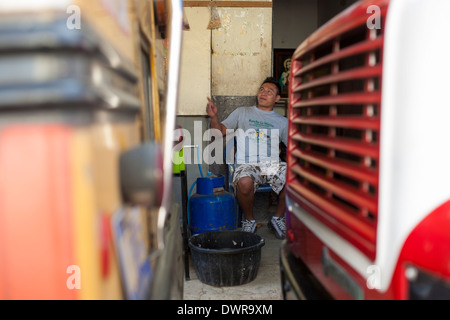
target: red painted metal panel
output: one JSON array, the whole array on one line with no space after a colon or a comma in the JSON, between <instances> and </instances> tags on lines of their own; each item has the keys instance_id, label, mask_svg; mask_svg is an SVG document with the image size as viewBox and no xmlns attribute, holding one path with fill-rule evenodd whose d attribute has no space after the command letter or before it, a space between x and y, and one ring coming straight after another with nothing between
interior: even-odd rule
<instances>
[{"instance_id":1,"label":"red painted metal panel","mask_svg":"<svg viewBox=\"0 0 450 320\"><path fill-rule=\"evenodd\" d=\"M323 116L321 117L301 117L293 118L292 122L296 124L305 124L318 125L332 127L341 127L359 129L366 129L379 130L380 123L378 118L371 118L349 117L327 117Z\"/></svg>"},{"instance_id":2,"label":"red painted metal panel","mask_svg":"<svg viewBox=\"0 0 450 320\"><path fill-rule=\"evenodd\" d=\"M376 234L373 227L368 223L353 213L342 205L330 199L322 197L313 191L300 185L289 185L287 188L289 195L294 199L309 203L307 210L314 215L325 224L338 233L343 233L351 241L363 252L373 257L373 252L375 248L375 244Z\"/></svg>"},{"instance_id":3,"label":"red painted metal panel","mask_svg":"<svg viewBox=\"0 0 450 320\"><path fill-rule=\"evenodd\" d=\"M295 71L293 76L298 77L320 66L335 62L339 60L375 50L381 47L384 40L383 36L381 36L373 40L368 40L354 45L346 48L335 53L331 55L328 55L316 60L305 66Z\"/></svg>"},{"instance_id":4,"label":"red painted metal panel","mask_svg":"<svg viewBox=\"0 0 450 320\"><path fill-rule=\"evenodd\" d=\"M353 153L362 156L369 156L375 158L379 158L379 151L378 146L359 142L350 141L346 139L332 137L328 137L317 135L298 133L291 136L292 140L304 142L316 145L323 146L344 151Z\"/></svg>"},{"instance_id":5,"label":"red painted metal panel","mask_svg":"<svg viewBox=\"0 0 450 320\"><path fill-rule=\"evenodd\" d=\"M439 278L444 279L450 286L450 234L448 228L450 224L450 200L439 206L434 210L422 221L415 227L406 240L399 259L402 265L398 266L404 268L408 263L427 271Z\"/></svg>"},{"instance_id":6,"label":"red painted metal panel","mask_svg":"<svg viewBox=\"0 0 450 320\"><path fill-rule=\"evenodd\" d=\"M364 207L373 212L377 212L377 202L375 197L371 196L364 192L355 188L349 186L341 182L336 181L331 178L324 177L308 169L303 168L298 165L294 165L296 166L291 167L291 170L307 179L308 181L312 182L330 192L341 197L346 200L350 202L359 206Z\"/></svg>"},{"instance_id":7,"label":"red painted metal panel","mask_svg":"<svg viewBox=\"0 0 450 320\"><path fill-rule=\"evenodd\" d=\"M295 216L291 215L287 220L289 230L292 231L293 236L288 239L290 248L296 256L301 256L310 269L313 274L335 299L344 300L353 298L343 289L342 285L337 283L333 278L325 274L322 258L323 249L327 246ZM398 288L398 284L392 283L384 293L377 290L369 289L366 284L367 279L362 276L329 248L328 251L331 256L363 291L363 297L368 300L383 299L400 299L405 298L405 294L401 295ZM401 277L397 278L404 278L404 269ZM406 285L403 282L403 287Z\"/></svg>"},{"instance_id":8,"label":"red painted metal panel","mask_svg":"<svg viewBox=\"0 0 450 320\"><path fill-rule=\"evenodd\" d=\"M378 180L377 172L374 170L365 167L361 165L359 166L337 159L333 159L329 157L322 156L298 149L295 149L290 153L291 155L322 167L328 168L334 172L338 172L356 180L363 180L373 184L376 184Z\"/></svg>"},{"instance_id":9,"label":"red painted metal panel","mask_svg":"<svg viewBox=\"0 0 450 320\"><path fill-rule=\"evenodd\" d=\"M371 67L358 68L348 71L342 72L325 76L319 78L300 85L293 88L293 92L297 92L315 87L321 86L329 84L333 84L339 82L358 79L362 79L379 76L381 75L381 66L375 66Z\"/></svg>"},{"instance_id":10,"label":"red painted metal panel","mask_svg":"<svg viewBox=\"0 0 450 320\"><path fill-rule=\"evenodd\" d=\"M301 100L294 96L291 101L292 101L292 108L300 108L316 106L331 105L356 104L367 104L376 103L381 101L381 92L369 92L367 93L354 93L331 96L319 97L306 100Z\"/></svg>"},{"instance_id":11,"label":"red painted metal panel","mask_svg":"<svg viewBox=\"0 0 450 320\"><path fill-rule=\"evenodd\" d=\"M369 1L361 1L319 29L298 47L293 56L289 103L289 133L287 187L288 193L301 204L306 205L308 212L317 218L372 259L375 257L378 203L378 173L382 75L384 26L379 30L369 29L366 25L368 17L367 10L368 6L374 4ZM388 0L376 1L379 6L383 25L386 16Z\"/></svg>"}]
</instances>

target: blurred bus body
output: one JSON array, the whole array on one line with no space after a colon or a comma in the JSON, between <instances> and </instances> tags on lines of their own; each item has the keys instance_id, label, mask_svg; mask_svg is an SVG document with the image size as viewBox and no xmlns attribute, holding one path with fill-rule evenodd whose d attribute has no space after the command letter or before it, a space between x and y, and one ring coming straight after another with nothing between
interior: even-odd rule
<instances>
[{"instance_id":1,"label":"blurred bus body","mask_svg":"<svg viewBox=\"0 0 450 320\"><path fill-rule=\"evenodd\" d=\"M178 208L172 204L170 193L172 174L171 152L175 122L182 23L182 2L169 0L66 0L30 1L1 1L0 9L0 299L181 299L183 290L183 271L182 244Z\"/></svg>"}]
</instances>

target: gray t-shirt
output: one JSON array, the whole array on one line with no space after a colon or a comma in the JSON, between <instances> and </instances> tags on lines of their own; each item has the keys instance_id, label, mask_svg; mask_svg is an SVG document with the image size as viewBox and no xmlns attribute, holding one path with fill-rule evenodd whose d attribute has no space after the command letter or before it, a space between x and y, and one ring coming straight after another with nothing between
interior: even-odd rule
<instances>
[{"instance_id":1,"label":"gray t-shirt","mask_svg":"<svg viewBox=\"0 0 450 320\"><path fill-rule=\"evenodd\" d=\"M236 161L237 164L244 163L251 163L279 161L279 145L280 141L287 145L288 119L274 111L265 111L254 107L240 107L233 111L222 123L228 130L234 130L237 142Z\"/></svg>"}]
</instances>

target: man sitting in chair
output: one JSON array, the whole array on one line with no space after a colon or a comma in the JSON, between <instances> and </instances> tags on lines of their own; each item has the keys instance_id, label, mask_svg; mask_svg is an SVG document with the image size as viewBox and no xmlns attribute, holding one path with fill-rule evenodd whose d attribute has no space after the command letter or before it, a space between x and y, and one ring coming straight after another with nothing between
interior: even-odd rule
<instances>
[{"instance_id":1,"label":"man sitting in chair","mask_svg":"<svg viewBox=\"0 0 450 320\"><path fill-rule=\"evenodd\" d=\"M288 119L272 110L279 100L281 89L277 80L270 77L264 80L257 94L257 105L250 107L241 107L234 110L221 124L218 119L218 108L209 97L206 111L211 119L211 127L220 130L223 136L227 134L227 129L235 133L237 145L236 154L236 168L233 178L233 184L239 204L245 217L242 222L242 231L255 232L256 228L256 221L253 214L254 193L260 185L269 183L273 191L279 195L279 199L276 212L269 222L269 226L278 238L285 238L286 229L284 216L285 210L285 196L284 187L286 179L286 163L279 160L279 145L280 141L287 145Z\"/></svg>"}]
</instances>

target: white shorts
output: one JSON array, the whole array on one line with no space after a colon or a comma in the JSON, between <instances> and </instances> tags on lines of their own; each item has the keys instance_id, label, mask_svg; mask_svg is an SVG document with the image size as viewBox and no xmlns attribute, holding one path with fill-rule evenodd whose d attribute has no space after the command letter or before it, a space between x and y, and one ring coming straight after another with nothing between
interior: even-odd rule
<instances>
[{"instance_id":1,"label":"white shorts","mask_svg":"<svg viewBox=\"0 0 450 320\"><path fill-rule=\"evenodd\" d=\"M273 191L279 194L283 188L285 184L286 180L286 162L266 162L264 163L249 163L241 164L237 165L233 177L233 185L236 191L236 186L239 180L243 177L251 177L254 182L254 192L261 185L265 184L269 184Z\"/></svg>"}]
</instances>

